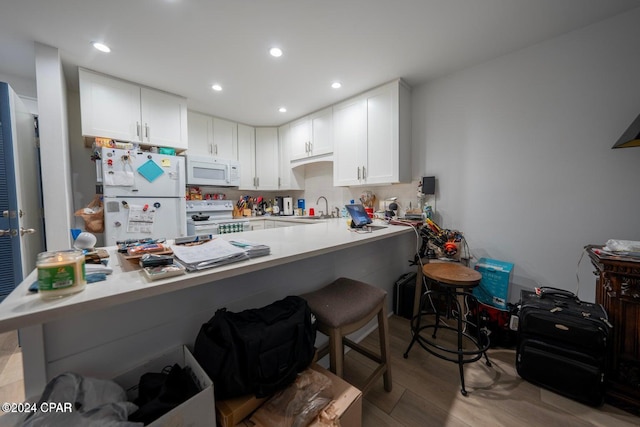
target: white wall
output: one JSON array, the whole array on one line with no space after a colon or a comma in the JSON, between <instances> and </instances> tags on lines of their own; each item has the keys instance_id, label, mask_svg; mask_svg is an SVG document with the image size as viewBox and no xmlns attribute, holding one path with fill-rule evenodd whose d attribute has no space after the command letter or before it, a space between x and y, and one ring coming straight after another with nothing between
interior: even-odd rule
<instances>
[{"instance_id":1,"label":"white wall","mask_svg":"<svg viewBox=\"0 0 640 427\"><path fill-rule=\"evenodd\" d=\"M37 92L39 115L41 164L44 210L47 250L68 249L71 245L70 229L72 225L71 220L73 213L70 173L71 168L70 163L67 120L66 93L66 87L58 49L36 42L36 64Z\"/></svg>"},{"instance_id":2,"label":"white wall","mask_svg":"<svg viewBox=\"0 0 640 427\"><path fill-rule=\"evenodd\" d=\"M38 114L36 93L36 85L35 80L31 80L20 76L0 72L0 81L8 83L21 99L31 114L36 115Z\"/></svg>"},{"instance_id":3,"label":"white wall","mask_svg":"<svg viewBox=\"0 0 640 427\"><path fill-rule=\"evenodd\" d=\"M631 12L434 81L413 90L413 176L434 175L438 178L438 209L442 217L442 226L463 231L474 255L490 257L515 263L511 300L518 300L520 287L532 288L538 283L576 291L576 267L583 247L588 244L604 244L609 238L640 240L640 148L609 149L640 112L640 57L638 49L640 10ZM581 299L593 301L595 281L586 254L579 270Z\"/></svg>"}]
</instances>

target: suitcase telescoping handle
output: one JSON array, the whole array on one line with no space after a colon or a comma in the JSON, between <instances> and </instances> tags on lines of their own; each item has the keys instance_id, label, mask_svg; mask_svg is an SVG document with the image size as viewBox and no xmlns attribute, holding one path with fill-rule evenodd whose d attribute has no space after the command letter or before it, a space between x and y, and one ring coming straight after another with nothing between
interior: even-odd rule
<instances>
[{"instance_id":1,"label":"suitcase telescoping handle","mask_svg":"<svg viewBox=\"0 0 640 427\"><path fill-rule=\"evenodd\" d=\"M550 287L543 287L539 288L539 298L554 297L561 297L569 299L573 299L578 302L580 302L579 298L573 293L569 291L561 289Z\"/></svg>"}]
</instances>

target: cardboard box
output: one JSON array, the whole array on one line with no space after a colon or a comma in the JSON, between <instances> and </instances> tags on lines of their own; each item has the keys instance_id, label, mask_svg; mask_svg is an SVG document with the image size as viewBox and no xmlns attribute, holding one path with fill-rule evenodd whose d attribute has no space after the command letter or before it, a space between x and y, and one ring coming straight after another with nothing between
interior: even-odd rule
<instances>
[{"instance_id":1,"label":"cardboard box","mask_svg":"<svg viewBox=\"0 0 640 427\"><path fill-rule=\"evenodd\" d=\"M325 420L334 417L339 421L341 427L362 427L362 395L361 391L329 371L314 363L310 368L325 375L331 380L334 399L325 410ZM216 412L220 426L225 427L248 426L255 426L248 418L267 398L256 399L253 395L215 402ZM313 423L309 426L326 426L326 424Z\"/></svg>"},{"instance_id":2,"label":"cardboard box","mask_svg":"<svg viewBox=\"0 0 640 427\"><path fill-rule=\"evenodd\" d=\"M482 277L479 285L473 289L474 296L482 303L501 309L507 309L509 286L511 280L511 276L514 264L497 260L485 258L481 258L475 266L475 270L481 273Z\"/></svg>"},{"instance_id":3,"label":"cardboard box","mask_svg":"<svg viewBox=\"0 0 640 427\"><path fill-rule=\"evenodd\" d=\"M336 375L315 363L311 368L325 375L331 379L334 398L329 407L324 410L326 415L330 417L334 414L338 418L340 427L361 427L362 423L362 395L361 391ZM309 427L325 425L327 424L313 423Z\"/></svg>"},{"instance_id":4,"label":"cardboard box","mask_svg":"<svg viewBox=\"0 0 640 427\"><path fill-rule=\"evenodd\" d=\"M156 357L149 361L115 378L115 382L127 390L129 400L133 401L137 396L137 388L141 375L148 372L161 372L165 367L178 363L182 368L189 367L194 374L195 380L201 391L180 405L148 425L152 427L179 427L216 426L213 383L197 362L186 346L181 346Z\"/></svg>"},{"instance_id":5,"label":"cardboard box","mask_svg":"<svg viewBox=\"0 0 640 427\"><path fill-rule=\"evenodd\" d=\"M241 423L245 418L250 416L255 410L259 408L262 403L268 399L266 398L256 398L255 396L249 395L215 402L216 417L218 422L221 427L233 427Z\"/></svg>"}]
</instances>

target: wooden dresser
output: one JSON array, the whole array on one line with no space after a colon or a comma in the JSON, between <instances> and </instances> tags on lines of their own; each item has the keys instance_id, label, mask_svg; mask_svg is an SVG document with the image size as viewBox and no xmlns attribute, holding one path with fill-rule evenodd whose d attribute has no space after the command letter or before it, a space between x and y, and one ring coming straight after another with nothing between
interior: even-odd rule
<instances>
[{"instance_id":1,"label":"wooden dresser","mask_svg":"<svg viewBox=\"0 0 640 427\"><path fill-rule=\"evenodd\" d=\"M602 304L608 314L610 322L613 326L612 342L610 342L607 372L608 380L606 398L607 402L635 413L640 413L640 258L635 258L609 255L599 251L600 246L588 245L585 249L597 271L593 271L598 277L596 285L596 302Z\"/></svg>"}]
</instances>

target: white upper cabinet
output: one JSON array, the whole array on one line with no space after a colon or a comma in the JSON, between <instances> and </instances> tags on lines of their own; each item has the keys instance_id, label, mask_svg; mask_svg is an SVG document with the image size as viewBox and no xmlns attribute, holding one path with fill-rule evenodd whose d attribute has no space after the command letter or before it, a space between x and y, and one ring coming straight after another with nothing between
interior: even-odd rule
<instances>
[{"instance_id":1,"label":"white upper cabinet","mask_svg":"<svg viewBox=\"0 0 640 427\"><path fill-rule=\"evenodd\" d=\"M103 137L149 145L153 145L183 149L187 149L187 107L186 98L181 97L164 92L140 86L111 77L79 68L82 134L86 136Z\"/></svg>"},{"instance_id":2,"label":"white upper cabinet","mask_svg":"<svg viewBox=\"0 0 640 427\"><path fill-rule=\"evenodd\" d=\"M262 127L254 128L246 125L238 124L238 147L239 159L241 166L241 182L239 188L241 190L278 190L278 174L279 170L278 149L278 129L274 127Z\"/></svg>"},{"instance_id":3,"label":"white upper cabinet","mask_svg":"<svg viewBox=\"0 0 640 427\"><path fill-rule=\"evenodd\" d=\"M212 156L227 159L238 160L238 124L233 122L189 110L188 115L189 143L188 154L192 154L202 156Z\"/></svg>"},{"instance_id":4,"label":"white upper cabinet","mask_svg":"<svg viewBox=\"0 0 640 427\"><path fill-rule=\"evenodd\" d=\"M280 171L279 174L279 190L300 190L304 189L304 168L300 167L294 168L291 162L291 150L290 125L286 124L278 128L279 158Z\"/></svg>"},{"instance_id":5,"label":"white upper cabinet","mask_svg":"<svg viewBox=\"0 0 640 427\"><path fill-rule=\"evenodd\" d=\"M248 189L255 189L256 185L255 179L256 175L255 164L256 164L255 153L255 128L242 124L238 124L238 159L240 163L240 172L241 176L239 189L243 190Z\"/></svg>"},{"instance_id":6,"label":"white upper cabinet","mask_svg":"<svg viewBox=\"0 0 640 427\"><path fill-rule=\"evenodd\" d=\"M311 137L311 123L309 117L305 117L290 124L290 145L291 153L290 160L296 160L308 157L308 150Z\"/></svg>"},{"instance_id":7,"label":"white upper cabinet","mask_svg":"<svg viewBox=\"0 0 640 427\"><path fill-rule=\"evenodd\" d=\"M81 115L82 135L87 136L93 136L110 138L119 140L141 142L142 138L142 130L140 100L140 87L120 80L111 78L84 70L79 68L79 83L81 107Z\"/></svg>"},{"instance_id":8,"label":"white upper cabinet","mask_svg":"<svg viewBox=\"0 0 640 427\"><path fill-rule=\"evenodd\" d=\"M410 94L408 88L399 80L374 89L359 96L334 106L334 185L339 186L385 184L409 182L411 178L410 145Z\"/></svg>"},{"instance_id":9,"label":"white upper cabinet","mask_svg":"<svg viewBox=\"0 0 640 427\"><path fill-rule=\"evenodd\" d=\"M220 158L238 160L238 124L230 121L214 117L213 120L213 155Z\"/></svg>"},{"instance_id":10,"label":"white upper cabinet","mask_svg":"<svg viewBox=\"0 0 640 427\"><path fill-rule=\"evenodd\" d=\"M142 141L143 144L178 148L179 149L186 149L188 145L187 104L186 99L178 96L155 90L141 87L141 120L144 129Z\"/></svg>"},{"instance_id":11,"label":"white upper cabinet","mask_svg":"<svg viewBox=\"0 0 640 427\"><path fill-rule=\"evenodd\" d=\"M213 117L193 111L188 111L188 154L202 156L213 156Z\"/></svg>"},{"instance_id":12,"label":"white upper cabinet","mask_svg":"<svg viewBox=\"0 0 640 427\"><path fill-rule=\"evenodd\" d=\"M256 164L255 168L256 172L256 189L263 190L278 190L279 165L278 138L278 129L274 127L256 127L255 154Z\"/></svg>"},{"instance_id":13,"label":"white upper cabinet","mask_svg":"<svg viewBox=\"0 0 640 427\"><path fill-rule=\"evenodd\" d=\"M333 152L332 107L329 107L315 113L290 123L291 159L292 161L310 158L312 157L329 155Z\"/></svg>"},{"instance_id":14,"label":"white upper cabinet","mask_svg":"<svg viewBox=\"0 0 640 427\"><path fill-rule=\"evenodd\" d=\"M334 106L333 110L334 128L334 186L341 186L358 185L362 183L362 167L366 163L367 149L367 106L366 101L362 96Z\"/></svg>"},{"instance_id":15,"label":"white upper cabinet","mask_svg":"<svg viewBox=\"0 0 640 427\"><path fill-rule=\"evenodd\" d=\"M333 153L333 122L332 107L329 107L311 115L311 126L312 136L310 150L310 156L316 156L329 154Z\"/></svg>"}]
</instances>

